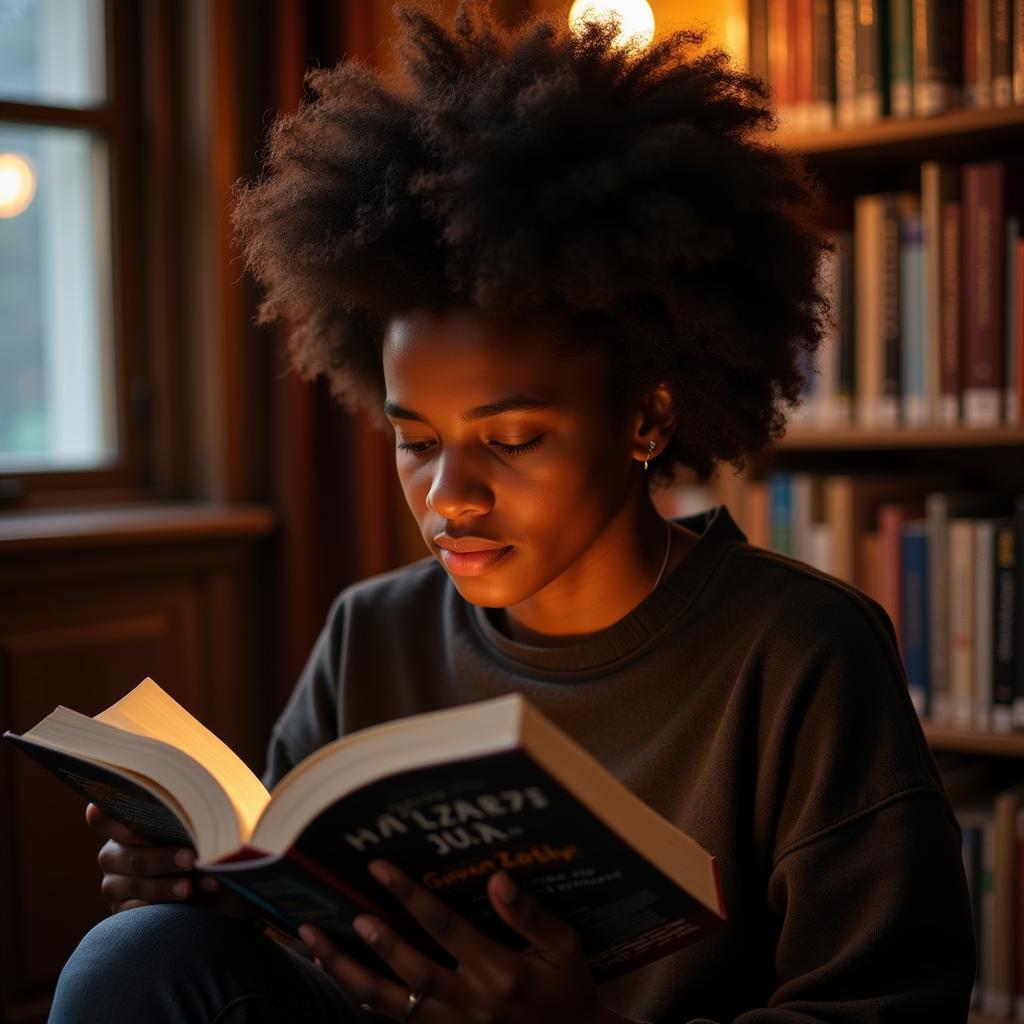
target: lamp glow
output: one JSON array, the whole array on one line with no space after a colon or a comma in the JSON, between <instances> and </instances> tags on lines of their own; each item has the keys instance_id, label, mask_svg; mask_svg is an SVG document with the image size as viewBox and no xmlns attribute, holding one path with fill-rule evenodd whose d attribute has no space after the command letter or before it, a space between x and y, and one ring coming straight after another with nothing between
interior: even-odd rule
<instances>
[{"instance_id":1,"label":"lamp glow","mask_svg":"<svg viewBox=\"0 0 1024 1024\"><path fill-rule=\"evenodd\" d=\"M575 0L569 12L569 25L575 32L584 20L604 20L610 14L618 14L620 21L620 30L615 40L616 46L624 46L631 43L643 48L652 42L655 32L655 21L653 11L647 0Z\"/></svg>"},{"instance_id":2,"label":"lamp glow","mask_svg":"<svg viewBox=\"0 0 1024 1024\"><path fill-rule=\"evenodd\" d=\"M27 158L17 153L0 153L0 218L13 218L24 212L33 200L36 189L36 176L34 168Z\"/></svg>"}]
</instances>

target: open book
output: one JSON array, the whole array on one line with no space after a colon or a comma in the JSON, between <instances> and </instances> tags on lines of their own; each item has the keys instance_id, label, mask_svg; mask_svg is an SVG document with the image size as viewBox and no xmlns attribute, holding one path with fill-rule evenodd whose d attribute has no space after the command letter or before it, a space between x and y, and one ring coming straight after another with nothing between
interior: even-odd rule
<instances>
[{"instance_id":1,"label":"open book","mask_svg":"<svg viewBox=\"0 0 1024 1024\"><path fill-rule=\"evenodd\" d=\"M285 776L270 793L233 752L149 678L94 719L61 706L22 735L3 735L106 812L156 843L193 845L198 868L252 900L269 922L294 934L304 921L320 926L348 953L382 973L389 973L350 926L360 912L374 912L439 962L453 962L365 869L378 856L398 864L484 933L517 949L524 941L494 914L486 894L485 877L501 868L580 933L596 982L609 980L706 935L726 918L715 858L631 793L615 777L519 694L399 719L352 733L317 750Z\"/></svg>"}]
</instances>

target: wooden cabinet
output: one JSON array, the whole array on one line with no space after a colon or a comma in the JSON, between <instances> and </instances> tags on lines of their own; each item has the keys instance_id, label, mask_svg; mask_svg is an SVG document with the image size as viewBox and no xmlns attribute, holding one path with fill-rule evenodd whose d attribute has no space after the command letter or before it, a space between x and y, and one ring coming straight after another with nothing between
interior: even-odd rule
<instances>
[{"instance_id":1,"label":"wooden cabinet","mask_svg":"<svg viewBox=\"0 0 1024 1024\"><path fill-rule=\"evenodd\" d=\"M275 660L268 629L272 517L261 508L195 506L0 518L0 726L20 733L61 703L90 715L102 710L148 674L233 747L255 770L261 770L267 733L283 697L267 669ZM99 894L98 839L84 824L82 800L28 759L4 744L0 749L0 963L0 1021L43 1020L55 976L83 933L108 912Z\"/></svg>"}]
</instances>

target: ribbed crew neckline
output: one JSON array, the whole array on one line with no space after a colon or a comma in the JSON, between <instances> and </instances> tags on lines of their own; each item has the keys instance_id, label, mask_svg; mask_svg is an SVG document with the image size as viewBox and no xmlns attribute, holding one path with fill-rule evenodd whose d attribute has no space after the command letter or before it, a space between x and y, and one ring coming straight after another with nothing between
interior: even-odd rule
<instances>
[{"instance_id":1,"label":"ribbed crew neckline","mask_svg":"<svg viewBox=\"0 0 1024 1024\"><path fill-rule=\"evenodd\" d=\"M723 504L700 513L677 518L672 521L698 534L698 539L679 564L663 578L658 587L622 619L581 643L554 647L541 647L516 642L496 627L491 617L493 609L467 604L469 620L481 642L501 658L528 669L557 674L609 669L638 655L651 639L682 613L699 591L725 552L733 544L747 540Z\"/></svg>"}]
</instances>

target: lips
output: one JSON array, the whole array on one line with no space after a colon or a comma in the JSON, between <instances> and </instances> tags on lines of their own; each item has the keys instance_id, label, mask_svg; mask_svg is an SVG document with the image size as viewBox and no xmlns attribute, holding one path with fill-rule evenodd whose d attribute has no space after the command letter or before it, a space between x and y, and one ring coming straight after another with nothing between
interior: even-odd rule
<instances>
[{"instance_id":1,"label":"lips","mask_svg":"<svg viewBox=\"0 0 1024 1024\"><path fill-rule=\"evenodd\" d=\"M511 554L513 546L484 538L466 536L458 538L445 534L435 536L434 540L440 550L440 557L447 570L454 575L465 576L479 576L489 571Z\"/></svg>"}]
</instances>

